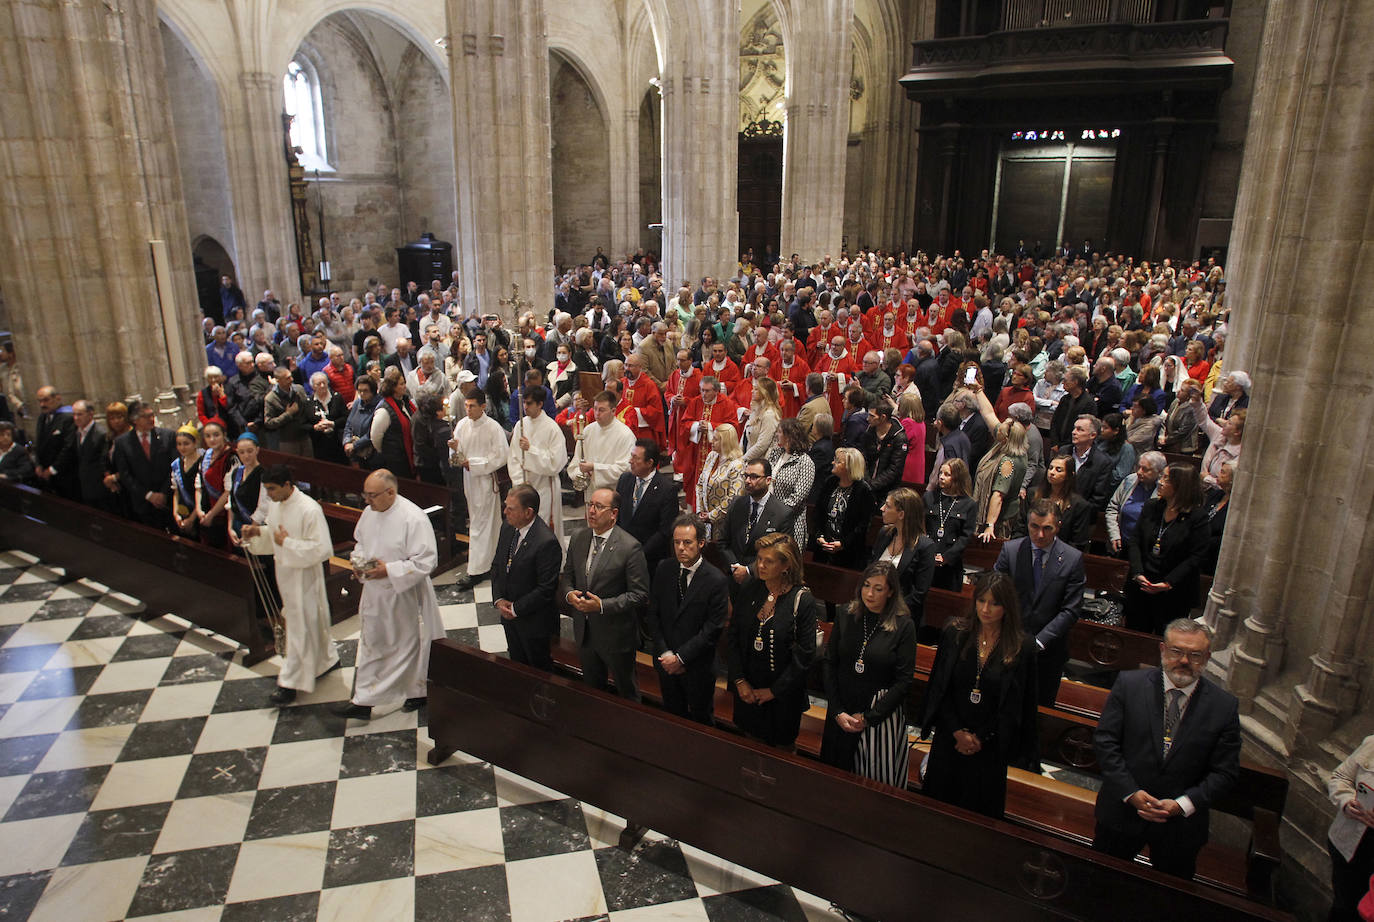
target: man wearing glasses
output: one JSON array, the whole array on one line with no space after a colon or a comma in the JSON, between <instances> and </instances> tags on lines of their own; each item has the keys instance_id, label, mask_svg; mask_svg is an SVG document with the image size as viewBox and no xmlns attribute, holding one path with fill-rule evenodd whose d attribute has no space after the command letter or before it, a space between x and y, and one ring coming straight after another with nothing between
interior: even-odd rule
<instances>
[{"instance_id":1,"label":"man wearing glasses","mask_svg":"<svg viewBox=\"0 0 1374 922\"><path fill-rule=\"evenodd\" d=\"M1120 673L1106 703L1095 734L1095 747L1104 782L1096 803L1095 849L1129 861L1147 844L1153 868L1188 880L1194 876L1197 854L1208 838L1209 805L1233 786L1239 775L1240 736L1237 698L1202 676L1210 654L1211 633L1203 624L1186 618L1173 621L1166 628L1161 649L1162 667Z\"/></svg>"}]
</instances>

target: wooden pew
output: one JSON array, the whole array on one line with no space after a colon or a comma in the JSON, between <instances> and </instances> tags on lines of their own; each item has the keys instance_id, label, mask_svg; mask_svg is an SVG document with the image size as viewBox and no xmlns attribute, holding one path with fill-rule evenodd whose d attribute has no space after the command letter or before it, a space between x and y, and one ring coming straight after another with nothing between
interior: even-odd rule
<instances>
[{"instance_id":1,"label":"wooden pew","mask_svg":"<svg viewBox=\"0 0 1374 922\"><path fill-rule=\"evenodd\" d=\"M291 467L294 476L309 487L308 493L323 504L330 503L336 510L341 507L358 508L338 501L351 496L361 496L368 470L264 449L259 456L262 465L285 464ZM436 521L436 535L439 560L436 573L444 571L457 564L457 549L450 509L450 492L447 487L405 478L398 478L398 492L430 514L432 521ZM338 543L338 533L331 525L331 534ZM352 542L351 530L346 541Z\"/></svg>"},{"instance_id":2,"label":"wooden pew","mask_svg":"<svg viewBox=\"0 0 1374 922\"><path fill-rule=\"evenodd\" d=\"M435 642L430 658L428 729L436 744L429 760L435 764L460 749L577 798L872 917L948 919L982 917L1011 921L1095 918L1148 919L1166 912L1195 914L1208 920L1285 919L1284 914L1233 894L1148 873L1136 864L1097 855L1068 840L1011 823L994 821L841 772L806 759L648 709L444 639ZM1067 799L1047 780L1051 804ZM844 862L821 857L818 842L826 855L844 854Z\"/></svg>"},{"instance_id":3,"label":"wooden pew","mask_svg":"<svg viewBox=\"0 0 1374 922\"><path fill-rule=\"evenodd\" d=\"M1126 560L1090 554L1084 554L1084 566L1087 589L1120 593L1124 591L1129 564ZM985 544L976 540L970 542L964 554L964 564L975 569L992 569L1004 542L1000 538Z\"/></svg>"},{"instance_id":4,"label":"wooden pew","mask_svg":"<svg viewBox=\"0 0 1374 922\"><path fill-rule=\"evenodd\" d=\"M0 540L34 553L47 562L69 568L142 600L150 617L169 612L245 646L245 665L251 666L273 654L272 641L262 635L256 613L254 581L243 557L20 485L0 483ZM326 586L333 622L338 623L356 612L359 593L347 561L335 558L327 565Z\"/></svg>"}]
</instances>

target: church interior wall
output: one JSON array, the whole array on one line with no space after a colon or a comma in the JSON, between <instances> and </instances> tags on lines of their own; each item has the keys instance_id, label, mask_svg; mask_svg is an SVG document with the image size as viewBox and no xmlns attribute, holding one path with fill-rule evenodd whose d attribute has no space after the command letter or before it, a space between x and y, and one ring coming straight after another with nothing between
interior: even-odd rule
<instances>
[{"instance_id":1,"label":"church interior wall","mask_svg":"<svg viewBox=\"0 0 1374 922\"><path fill-rule=\"evenodd\" d=\"M457 239L452 105L448 87L440 70L415 45L407 45L396 80L396 112L399 186L401 202L401 236L394 244L402 245L418 238L421 233L428 231L439 239L453 242Z\"/></svg>"},{"instance_id":2,"label":"church interior wall","mask_svg":"<svg viewBox=\"0 0 1374 922\"><path fill-rule=\"evenodd\" d=\"M160 34L188 225L191 241L203 237L213 238L225 251L231 260L236 260L235 232L229 207L230 195L224 133L222 128L217 88L213 79L181 37L163 21L160 25Z\"/></svg>"},{"instance_id":3,"label":"church interior wall","mask_svg":"<svg viewBox=\"0 0 1374 922\"><path fill-rule=\"evenodd\" d=\"M1231 87L1220 97L1216 135L1207 164L1201 217L1230 219L1234 214L1256 73L1261 49L1266 4L1262 3L1231 3L1226 45L1226 52L1234 62Z\"/></svg>"},{"instance_id":4,"label":"church interior wall","mask_svg":"<svg viewBox=\"0 0 1374 922\"><path fill-rule=\"evenodd\" d=\"M556 51L550 57L551 150L553 177L554 255L556 265L567 266L590 261L597 247L609 248L611 228L610 200L612 179L610 173L610 131L605 117L590 87L578 68Z\"/></svg>"}]
</instances>

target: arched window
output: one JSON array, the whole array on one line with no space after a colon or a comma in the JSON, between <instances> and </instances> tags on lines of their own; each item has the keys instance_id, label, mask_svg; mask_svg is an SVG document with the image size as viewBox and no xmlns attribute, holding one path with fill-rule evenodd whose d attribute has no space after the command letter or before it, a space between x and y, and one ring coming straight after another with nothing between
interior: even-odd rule
<instances>
[{"instance_id":1,"label":"arched window","mask_svg":"<svg viewBox=\"0 0 1374 922\"><path fill-rule=\"evenodd\" d=\"M306 170L330 170L327 155L323 113L318 77L309 62L298 57L289 64L283 82L285 112L294 117L289 131L292 145L300 149L299 162Z\"/></svg>"}]
</instances>

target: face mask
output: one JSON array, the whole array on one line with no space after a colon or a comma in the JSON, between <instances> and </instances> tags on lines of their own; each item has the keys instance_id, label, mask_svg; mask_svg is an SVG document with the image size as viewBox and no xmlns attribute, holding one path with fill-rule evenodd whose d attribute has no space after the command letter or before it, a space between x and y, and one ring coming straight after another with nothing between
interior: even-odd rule
<instances>
[{"instance_id":1,"label":"face mask","mask_svg":"<svg viewBox=\"0 0 1374 922\"><path fill-rule=\"evenodd\" d=\"M569 358L568 353L559 351L557 358L558 362L567 362Z\"/></svg>"},{"instance_id":2,"label":"face mask","mask_svg":"<svg viewBox=\"0 0 1374 922\"><path fill-rule=\"evenodd\" d=\"M526 348L524 351L526 356L529 358L533 358L536 353L536 348Z\"/></svg>"}]
</instances>

